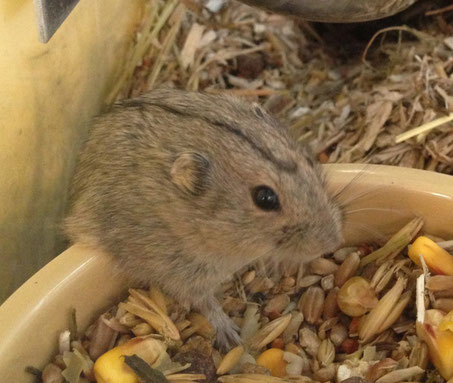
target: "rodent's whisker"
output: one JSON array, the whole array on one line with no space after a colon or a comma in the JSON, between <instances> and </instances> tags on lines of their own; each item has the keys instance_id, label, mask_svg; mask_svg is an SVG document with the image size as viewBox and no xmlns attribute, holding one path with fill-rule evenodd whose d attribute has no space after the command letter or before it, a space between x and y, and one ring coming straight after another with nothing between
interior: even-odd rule
<instances>
[{"instance_id":1,"label":"rodent's whisker","mask_svg":"<svg viewBox=\"0 0 453 383\"><path fill-rule=\"evenodd\" d=\"M340 199L336 199L336 201L340 206L344 211L354 203L366 197L375 195L376 193L380 192L385 189L389 188L389 186L387 185L383 185L378 187L353 195L348 199L341 201Z\"/></svg>"},{"instance_id":2,"label":"rodent's whisker","mask_svg":"<svg viewBox=\"0 0 453 383\"><path fill-rule=\"evenodd\" d=\"M347 225L355 227L356 229L361 231L367 234L371 234L375 239L376 240L380 242L385 242L387 239L383 234L372 228L364 224L357 222L349 222L344 224Z\"/></svg>"},{"instance_id":3,"label":"rodent's whisker","mask_svg":"<svg viewBox=\"0 0 453 383\"><path fill-rule=\"evenodd\" d=\"M333 195L333 197L335 200L337 199L344 193L356 182L366 173L366 169L370 166L370 164L366 164L362 170L352 178L349 182Z\"/></svg>"},{"instance_id":4,"label":"rodent's whisker","mask_svg":"<svg viewBox=\"0 0 453 383\"><path fill-rule=\"evenodd\" d=\"M373 211L397 214L401 216L405 215L404 211L389 208L371 207L366 207L364 208L355 209L349 210L345 210L343 213L344 216L350 215L365 211Z\"/></svg>"}]
</instances>

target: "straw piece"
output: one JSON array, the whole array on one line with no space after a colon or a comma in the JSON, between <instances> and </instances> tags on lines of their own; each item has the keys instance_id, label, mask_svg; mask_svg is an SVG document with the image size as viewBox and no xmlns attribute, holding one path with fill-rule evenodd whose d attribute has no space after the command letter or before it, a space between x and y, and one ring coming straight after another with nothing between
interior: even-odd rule
<instances>
[{"instance_id":1,"label":"straw piece","mask_svg":"<svg viewBox=\"0 0 453 383\"><path fill-rule=\"evenodd\" d=\"M450 113L448 116L442 117L435 120L412 129L399 135L395 137L395 142L398 143L402 142L411 138L427 132L451 121L453 121L453 113Z\"/></svg>"},{"instance_id":2,"label":"straw piece","mask_svg":"<svg viewBox=\"0 0 453 383\"><path fill-rule=\"evenodd\" d=\"M136 41L124 70L107 101L108 105L117 98L133 97L160 86L217 93L226 92L258 102L289 127L291 136L311 146L320 161L330 163L373 163L418 168L453 174L453 136L448 124L422 133L411 133L411 127L419 127L427 121L436 121L453 111L453 97L451 93L451 58L452 40L449 28L451 13L444 13L438 17L424 17L418 12L396 21L409 24L382 29L373 36L364 52L367 65L362 65L354 54L344 56L344 48L339 49L344 26L331 24L326 28L274 14L236 2L229 2L217 13L210 13L199 0L155 0L147 3L145 21L138 27ZM366 32L356 25L348 35L348 47L363 43L359 38ZM178 4L185 4L179 29L175 25ZM407 141L406 134L415 134L416 140Z\"/></svg>"}]
</instances>

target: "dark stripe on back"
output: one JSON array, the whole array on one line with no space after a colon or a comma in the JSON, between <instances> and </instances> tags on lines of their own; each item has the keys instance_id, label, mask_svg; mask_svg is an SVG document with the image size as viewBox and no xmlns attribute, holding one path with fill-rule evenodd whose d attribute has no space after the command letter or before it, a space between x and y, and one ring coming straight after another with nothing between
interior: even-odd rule
<instances>
[{"instance_id":1,"label":"dark stripe on back","mask_svg":"<svg viewBox=\"0 0 453 383\"><path fill-rule=\"evenodd\" d=\"M295 172L297 168L296 163L290 162L282 161L276 158L267 150L259 146L249 137L244 134L241 130L223 122L219 121L213 121L214 125L224 129L235 135L245 141L256 151L261 154L262 157L271 162L275 164L280 168L288 172Z\"/></svg>"},{"instance_id":2,"label":"dark stripe on back","mask_svg":"<svg viewBox=\"0 0 453 383\"><path fill-rule=\"evenodd\" d=\"M273 156L271 152L261 147L249 137L246 135L239 129L223 121L216 121L201 115L193 114L188 110L180 110L177 106L174 107L156 102L150 103L156 106L171 113L185 117L202 119L209 123L228 131L246 142L265 159L275 164L281 169L291 173L294 173L297 169L297 163L282 161ZM133 106L140 106L141 102L135 102L132 100L126 101L126 105Z\"/></svg>"}]
</instances>

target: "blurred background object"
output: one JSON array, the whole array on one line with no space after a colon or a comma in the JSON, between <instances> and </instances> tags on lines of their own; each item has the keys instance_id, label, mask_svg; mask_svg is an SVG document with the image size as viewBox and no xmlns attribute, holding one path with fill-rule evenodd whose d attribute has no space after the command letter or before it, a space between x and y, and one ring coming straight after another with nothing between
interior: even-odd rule
<instances>
[{"instance_id":1,"label":"blurred background object","mask_svg":"<svg viewBox=\"0 0 453 383\"><path fill-rule=\"evenodd\" d=\"M309 21L328 22L359 22L379 19L393 15L407 8L418 0L241 0L242 2L271 11L275 12L299 17Z\"/></svg>"}]
</instances>

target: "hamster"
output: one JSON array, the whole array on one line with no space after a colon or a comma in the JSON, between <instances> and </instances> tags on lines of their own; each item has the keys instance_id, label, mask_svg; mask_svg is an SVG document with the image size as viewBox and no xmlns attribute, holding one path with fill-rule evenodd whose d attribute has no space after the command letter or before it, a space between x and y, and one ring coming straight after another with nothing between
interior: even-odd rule
<instances>
[{"instance_id":1,"label":"hamster","mask_svg":"<svg viewBox=\"0 0 453 383\"><path fill-rule=\"evenodd\" d=\"M173 90L158 89L137 98L117 102L110 111L96 118L80 156L70 191L70 210L65 222L65 230L70 240L99 248L112 256L121 270L139 283L157 285L166 293L184 305L189 305L206 316L215 328L218 343L227 348L240 342L237 329L213 295L220 284L246 265L259 259L291 260L305 262L337 248L342 242L342 210L327 193L321 169L309 152L292 140L284 127L259 106L230 96Z\"/></svg>"}]
</instances>

